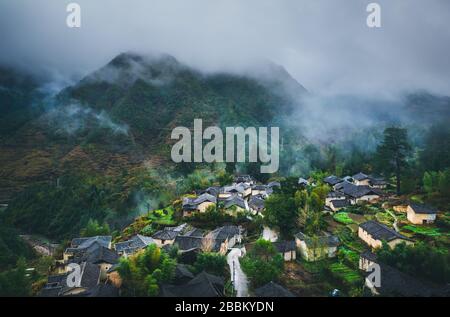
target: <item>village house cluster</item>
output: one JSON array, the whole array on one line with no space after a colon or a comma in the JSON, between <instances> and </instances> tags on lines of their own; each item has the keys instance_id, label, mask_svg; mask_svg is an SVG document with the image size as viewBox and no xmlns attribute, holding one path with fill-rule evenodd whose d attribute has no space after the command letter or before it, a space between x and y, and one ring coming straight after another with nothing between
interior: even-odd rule
<instances>
[{"instance_id":1,"label":"village house cluster","mask_svg":"<svg viewBox=\"0 0 450 317\"><path fill-rule=\"evenodd\" d=\"M128 257L152 244L168 251L172 246L176 246L180 261L176 268L174 285L161 285L160 296L223 296L225 282L222 277L203 272L194 276L185 264L193 264L200 252L215 252L226 255L230 249L237 246L244 251L252 247L252 241L245 243L246 231L242 226L224 225L209 231L196 228L186 223L173 227L166 227L149 236L137 234L125 241L112 243L112 236L101 236L73 239L63 255L63 259L57 262L56 275L48 276L48 282L40 292L40 296L118 296L120 291L121 279L117 269L120 257ZM271 182L267 184L258 184L250 175L242 175L235 178L232 184L222 187L216 186L197 191L194 195L188 195L182 198L182 216L188 218L195 214L204 213L220 204L223 212L234 216L241 211L249 217L259 215L264 216L265 200L282 186L279 182ZM324 178L323 183L329 185L331 189L323 203L323 213L336 213L345 208L362 203L369 204L384 200L389 196L386 192L387 182L381 178L360 173L342 178L332 175ZM302 232L295 233L293 241L279 241L276 232L264 227L261 237L272 242L285 261L294 261L299 257L309 262L336 257L340 242L338 237L325 231L315 237L311 237ZM378 263L373 251L386 243L392 248L400 243L413 244L412 240L399 233L396 228L391 228L372 219L359 224L357 235L367 246L367 250L361 254L359 268L366 273L372 263ZM412 203L402 207L406 213L408 221L414 224L427 224L435 221L437 210L426 206ZM288 290L272 282L254 291L257 296L294 296ZM71 287L67 286L67 278L71 271L71 263L79 264L81 271L81 281L79 286ZM392 281L397 281L401 284L416 283L400 272L396 277L386 281L387 286ZM299 188L316 185L308 179L299 178L298 183ZM383 264L387 276L394 274L396 270ZM272 231L273 235L266 236L266 230ZM376 294L380 291L372 287L372 293Z\"/></svg>"},{"instance_id":2,"label":"village house cluster","mask_svg":"<svg viewBox=\"0 0 450 317\"><path fill-rule=\"evenodd\" d=\"M48 282L42 290L39 296L118 296L121 284L121 280L117 270L120 257L128 257L152 244L167 250L172 246L176 244L181 262L193 264L199 252L216 252L224 255L237 244L241 244L245 232L242 227L231 225L224 225L208 232L184 223L175 227L166 227L154 233L151 237L138 234L125 241L112 244L112 236L100 236L85 238L76 238L71 241L70 247L64 251L63 259L57 262L56 275L49 276ZM234 183L229 186L219 187L211 187L199 192L197 197L184 197L182 204L183 216L188 217L195 213L204 213L209 206L222 202L227 213L234 216L238 212L247 211L255 215L261 212L264 206L264 201L280 183L272 182L266 185L257 185L251 176L245 175L236 178ZM195 276L181 263L176 267L176 285L163 285L161 289L161 296L223 296L224 278L203 272ZM71 271L71 262L80 265L81 271L81 284L76 287L68 287L67 278ZM278 248L287 252L293 248L287 244L278 243Z\"/></svg>"},{"instance_id":3,"label":"village house cluster","mask_svg":"<svg viewBox=\"0 0 450 317\"><path fill-rule=\"evenodd\" d=\"M213 205L222 204L227 214L235 215L239 212L249 212L255 215L260 214L264 207L264 200L273 192L275 187L280 187L280 182L271 182L267 184L258 184L248 175L237 176L234 183L223 187L217 186L207 188L198 192L196 197L184 197L182 205L183 211L183 215L186 217L198 212L203 214L208 207Z\"/></svg>"},{"instance_id":4,"label":"village house cluster","mask_svg":"<svg viewBox=\"0 0 450 317\"><path fill-rule=\"evenodd\" d=\"M167 227L157 232L151 237L142 236L138 234L125 241L112 244L112 236L98 236L86 238L76 238L71 241L70 246L63 252L63 259L57 262L57 274L48 277L48 282L40 292L40 296L118 296L121 284L121 279L117 269L120 257L128 257L152 244L167 250L173 245L177 245L183 263L194 263L197 253L206 251L224 254L236 244L241 242L242 236L242 228L235 226L224 226L208 232L192 227L185 223L175 227ZM173 285L163 285L161 292L167 296L174 293L183 297L182 290L186 291L185 296L223 296L224 278L203 272L195 276L182 264L177 264L175 280L178 286L173 289ZM81 280L79 286L69 287L67 281L73 262L81 267Z\"/></svg>"},{"instance_id":5,"label":"village house cluster","mask_svg":"<svg viewBox=\"0 0 450 317\"><path fill-rule=\"evenodd\" d=\"M333 175L326 177L323 181L331 187L332 191L328 194L325 205L334 212L349 206L364 202L376 202L386 194L382 190L386 188L387 184L382 178L378 178L361 173L359 173L351 177L348 176L340 178Z\"/></svg>"},{"instance_id":6,"label":"village house cluster","mask_svg":"<svg viewBox=\"0 0 450 317\"><path fill-rule=\"evenodd\" d=\"M396 293L405 296L421 296L444 295L446 291L427 284L388 265L379 261L373 251L382 247L384 242L392 249L397 245L401 243L412 245L414 241L398 232L398 227L391 228L386 225L374 220L370 220L359 224L358 229L358 237L368 246L368 250L360 254L359 269L369 275L372 271L371 266L376 263L380 269L380 287L376 287L367 277L364 283L371 291L375 295ZM389 198L385 190L389 183L382 178L364 174L360 172L356 175L340 178L333 175L326 177L323 181L329 185L332 189L327 196L325 204L325 209L334 213L347 207L361 203L375 203ZM421 204L411 202L406 205L398 205L393 207L394 210L405 213L409 222L416 225L432 224L436 219L438 211L434 208ZM300 179L299 183L305 184L306 180Z\"/></svg>"}]
</instances>

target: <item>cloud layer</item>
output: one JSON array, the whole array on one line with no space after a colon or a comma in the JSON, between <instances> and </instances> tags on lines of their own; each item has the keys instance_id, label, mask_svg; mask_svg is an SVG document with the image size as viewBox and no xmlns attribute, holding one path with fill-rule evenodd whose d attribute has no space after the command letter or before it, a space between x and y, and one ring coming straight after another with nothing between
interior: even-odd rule
<instances>
[{"instance_id":1,"label":"cloud layer","mask_svg":"<svg viewBox=\"0 0 450 317\"><path fill-rule=\"evenodd\" d=\"M382 9L382 29L369 29L366 25L366 5L373 1L365 0L328 1L324 0L187 0L108 0L77 0L82 9L82 29L70 29L66 27L66 5L72 1L35 0L1 0L0 5L0 34L1 46L0 63L13 64L40 71L44 70L65 78L78 78L100 67L122 51L148 52L155 51L170 53L185 63L205 71L238 71L257 60L268 59L282 65L307 89L325 94L357 93L366 94L388 94L406 90L425 89L437 93L450 95L450 27L450 2L446 0L378 0Z\"/></svg>"}]
</instances>

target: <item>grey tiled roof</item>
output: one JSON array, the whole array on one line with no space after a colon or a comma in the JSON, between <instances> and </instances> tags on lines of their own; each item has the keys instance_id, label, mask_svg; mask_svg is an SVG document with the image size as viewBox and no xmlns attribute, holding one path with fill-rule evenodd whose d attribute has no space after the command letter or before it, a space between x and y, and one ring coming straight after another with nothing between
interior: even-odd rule
<instances>
[{"instance_id":1,"label":"grey tiled roof","mask_svg":"<svg viewBox=\"0 0 450 317\"><path fill-rule=\"evenodd\" d=\"M87 296L92 297L118 297L119 295L119 289L117 288L113 285L109 283L101 283L103 284L99 284L93 288L88 292Z\"/></svg>"},{"instance_id":2,"label":"grey tiled roof","mask_svg":"<svg viewBox=\"0 0 450 317\"><path fill-rule=\"evenodd\" d=\"M359 172L359 173L352 176L353 179L359 181L367 179L369 179L369 176L361 172Z\"/></svg>"},{"instance_id":3,"label":"grey tiled roof","mask_svg":"<svg viewBox=\"0 0 450 317\"><path fill-rule=\"evenodd\" d=\"M96 264L103 263L107 263L114 264L118 262L119 257L116 252L112 250L97 244L95 244L90 247L86 249L82 249L85 251L80 253L76 253L73 258L70 262L76 263L80 263L85 262Z\"/></svg>"},{"instance_id":4,"label":"grey tiled roof","mask_svg":"<svg viewBox=\"0 0 450 317\"><path fill-rule=\"evenodd\" d=\"M166 240L174 240L179 234L179 232L172 230L168 229L164 229L155 233L152 237L153 239Z\"/></svg>"},{"instance_id":5,"label":"grey tiled roof","mask_svg":"<svg viewBox=\"0 0 450 317\"><path fill-rule=\"evenodd\" d=\"M421 204L414 203L410 203L409 205L413 210L415 213L420 214L436 214L437 212L438 211L434 208L430 206Z\"/></svg>"},{"instance_id":6,"label":"grey tiled roof","mask_svg":"<svg viewBox=\"0 0 450 317\"><path fill-rule=\"evenodd\" d=\"M373 176L369 176L370 180L371 181L369 181L371 185L386 185L389 183L386 181L381 177Z\"/></svg>"},{"instance_id":7,"label":"grey tiled roof","mask_svg":"<svg viewBox=\"0 0 450 317\"><path fill-rule=\"evenodd\" d=\"M327 234L323 234L317 237L317 240L312 239L312 238L305 234L301 232L300 232L295 235L299 240L300 240L305 242L308 247L312 246L316 243L321 246L334 247L338 246L339 244L339 238L336 236Z\"/></svg>"},{"instance_id":8,"label":"grey tiled roof","mask_svg":"<svg viewBox=\"0 0 450 317\"><path fill-rule=\"evenodd\" d=\"M188 230L190 228L187 223L184 223L180 225L175 227L165 227L164 229L157 232L152 236L153 239L166 240L171 240L175 239L178 235L182 234Z\"/></svg>"},{"instance_id":9,"label":"grey tiled roof","mask_svg":"<svg viewBox=\"0 0 450 317\"><path fill-rule=\"evenodd\" d=\"M438 285L432 284L400 271L397 269L384 263L374 261L380 265L380 278L381 276L380 286L377 290L381 296L422 297L446 297L450 296L450 288L449 284ZM368 271L366 274L370 274Z\"/></svg>"},{"instance_id":10,"label":"grey tiled roof","mask_svg":"<svg viewBox=\"0 0 450 317\"><path fill-rule=\"evenodd\" d=\"M204 202L210 202L215 203L217 202L216 197L207 193L204 193L195 199L194 202L196 204L200 204Z\"/></svg>"},{"instance_id":11,"label":"grey tiled roof","mask_svg":"<svg viewBox=\"0 0 450 317\"><path fill-rule=\"evenodd\" d=\"M298 184L304 185L308 185L309 183L309 181L305 179L300 177L298 181Z\"/></svg>"},{"instance_id":12,"label":"grey tiled roof","mask_svg":"<svg viewBox=\"0 0 450 317\"><path fill-rule=\"evenodd\" d=\"M268 188L267 187L266 185L257 184L259 185L254 185L252 186L252 190L255 190L264 191Z\"/></svg>"},{"instance_id":13,"label":"grey tiled roof","mask_svg":"<svg viewBox=\"0 0 450 317\"><path fill-rule=\"evenodd\" d=\"M136 251L144 248L150 244L151 244L155 243L153 239L153 238L137 234L130 239L126 241L117 243L115 244L115 248L117 252L123 252L132 253Z\"/></svg>"},{"instance_id":14,"label":"grey tiled roof","mask_svg":"<svg viewBox=\"0 0 450 317\"><path fill-rule=\"evenodd\" d=\"M332 176L329 176L323 179L324 182L331 185L332 186L333 186L343 181L342 179L334 175L330 175Z\"/></svg>"},{"instance_id":15,"label":"grey tiled roof","mask_svg":"<svg viewBox=\"0 0 450 317\"><path fill-rule=\"evenodd\" d=\"M203 193L207 193L213 196L217 196L220 192L221 191L221 187L217 186L213 186L208 188L201 192Z\"/></svg>"},{"instance_id":16,"label":"grey tiled roof","mask_svg":"<svg viewBox=\"0 0 450 317\"><path fill-rule=\"evenodd\" d=\"M49 276L47 283L41 291L39 296L62 296L72 289L72 288L67 285L67 278L69 273L64 273L64 274ZM81 278L80 287L84 288L88 291L94 289L98 285L100 278L100 268L98 265L86 262L80 263L81 274Z\"/></svg>"},{"instance_id":17,"label":"grey tiled roof","mask_svg":"<svg viewBox=\"0 0 450 317\"><path fill-rule=\"evenodd\" d=\"M195 228L193 228L191 229L185 233L184 234L183 236L198 237L203 237L204 235L204 231L201 229Z\"/></svg>"},{"instance_id":18,"label":"grey tiled roof","mask_svg":"<svg viewBox=\"0 0 450 317\"><path fill-rule=\"evenodd\" d=\"M255 290L254 292L257 297L295 297L293 293L292 293L288 290L280 285L271 281L263 286L256 289Z\"/></svg>"},{"instance_id":19,"label":"grey tiled roof","mask_svg":"<svg viewBox=\"0 0 450 317\"><path fill-rule=\"evenodd\" d=\"M61 292L62 288L61 286L58 286L54 287L45 287L39 292L38 297L55 297L59 296L60 292Z\"/></svg>"},{"instance_id":20,"label":"grey tiled roof","mask_svg":"<svg viewBox=\"0 0 450 317\"><path fill-rule=\"evenodd\" d=\"M245 183L239 183L237 184L236 184L228 186L224 186L221 190L221 192L226 193L244 193L245 190L250 188L250 185L249 185Z\"/></svg>"},{"instance_id":21,"label":"grey tiled roof","mask_svg":"<svg viewBox=\"0 0 450 317\"><path fill-rule=\"evenodd\" d=\"M223 278L203 272L202 272L190 280L187 284L174 286L172 285L162 285L161 290L161 296L168 297L222 297L224 290L224 282Z\"/></svg>"},{"instance_id":22,"label":"grey tiled roof","mask_svg":"<svg viewBox=\"0 0 450 317\"><path fill-rule=\"evenodd\" d=\"M383 194L380 190L372 188L369 186L358 186L347 182L343 182L345 183L339 184L339 191L343 192L346 195L352 198L359 198L368 195L375 195L382 196Z\"/></svg>"},{"instance_id":23,"label":"grey tiled roof","mask_svg":"<svg viewBox=\"0 0 450 317\"><path fill-rule=\"evenodd\" d=\"M221 227L217 228L210 233L212 238L217 240L224 241L233 237L240 234L240 230L239 227L231 225Z\"/></svg>"},{"instance_id":24,"label":"grey tiled roof","mask_svg":"<svg viewBox=\"0 0 450 317\"><path fill-rule=\"evenodd\" d=\"M94 287L99 283L100 275L100 269L98 265L87 262L83 264L82 265L82 271L81 286L86 288L89 289Z\"/></svg>"},{"instance_id":25,"label":"grey tiled roof","mask_svg":"<svg viewBox=\"0 0 450 317\"><path fill-rule=\"evenodd\" d=\"M269 182L267 185L267 186L272 188L275 187L281 187L281 184L279 182L273 181L274 182Z\"/></svg>"},{"instance_id":26,"label":"grey tiled roof","mask_svg":"<svg viewBox=\"0 0 450 317\"><path fill-rule=\"evenodd\" d=\"M296 249L296 245L295 241L278 241L273 243L278 252L283 253L293 251L297 250Z\"/></svg>"},{"instance_id":27,"label":"grey tiled roof","mask_svg":"<svg viewBox=\"0 0 450 317\"><path fill-rule=\"evenodd\" d=\"M178 235L180 236L177 236L174 243L177 244L179 249L183 251L199 248L201 248L203 239L202 237L188 236L184 236Z\"/></svg>"},{"instance_id":28,"label":"grey tiled roof","mask_svg":"<svg viewBox=\"0 0 450 317\"><path fill-rule=\"evenodd\" d=\"M255 210L260 210L264 208L265 201L261 198L257 197L252 197L249 201L248 203L249 207Z\"/></svg>"},{"instance_id":29,"label":"grey tiled roof","mask_svg":"<svg viewBox=\"0 0 450 317\"><path fill-rule=\"evenodd\" d=\"M112 239L112 236L93 236L95 237L78 238L74 238L71 242L71 247L74 248L86 248L90 247L93 243L97 243L105 247L109 247L110 244Z\"/></svg>"},{"instance_id":30,"label":"grey tiled roof","mask_svg":"<svg viewBox=\"0 0 450 317\"><path fill-rule=\"evenodd\" d=\"M360 254L360 257L364 259L366 259L373 262L377 261L377 256L373 253L369 251L364 251L364 252Z\"/></svg>"},{"instance_id":31,"label":"grey tiled roof","mask_svg":"<svg viewBox=\"0 0 450 317\"><path fill-rule=\"evenodd\" d=\"M246 182L252 182L253 180L253 178L249 175L240 175L235 178L235 182L237 183Z\"/></svg>"},{"instance_id":32,"label":"grey tiled roof","mask_svg":"<svg viewBox=\"0 0 450 317\"><path fill-rule=\"evenodd\" d=\"M194 278L194 276L191 271L190 272L186 265L180 263L176 265L175 272L175 279L187 278L192 279Z\"/></svg>"},{"instance_id":33,"label":"grey tiled roof","mask_svg":"<svg viewBox=\"0 0 450 317\"><path fill-rule=\"evenodd\" d=\"M337 191L331 191L327 194L327 198L334 198L346 196L341 192Z\"/></svg>"},{"instance_id":34,"label":"grey tiled roof","mask_svg":"<svg viewBox=\"0 0 450 317\"><path fill-rule=\"evenodd\" d=\"M378 222L371 220L368 221L363 223L358 226L361 228L373 237L374 239L379 240L383 240L388 242L398 238L400 239L409 240L411 240L392 229Z\"/></svg>"},{"instance_id":35,"label":"grey tiled roof","mask_svg":"<svg viewBox=\"0 0 450 317\"><path fill-rule=\"evenodd\" d=\"M330 201L330 205L331 204L336 208L341 208L350 206L350 202L348 200L344 199L337 199L339 200L334 200Z\"/></svg>"},{"instance_id":36,"label":"grey tiled roof","mask_svg":"<svg viewBox=\"0 0 450 317\"><path fill-rule=\"evenodd\" d=\"M195 202L194 203L195 198L185 197L182 200L182 204L183 210L196 210L198 206Z\"/></svg>"},{"instance_id":37,"label":"grey tiled roof","mask_svg":"<svg viewBox=\"0 0 450 317\"><path fill-rule=\"evenodd\" d=\"M233 206L237 206L241 208L246 209L247 207L246 203L244 199L238 196L234 196L230 197L224 201L224 206L225 208L229 208Z\"/></svg>"}]
</instances>

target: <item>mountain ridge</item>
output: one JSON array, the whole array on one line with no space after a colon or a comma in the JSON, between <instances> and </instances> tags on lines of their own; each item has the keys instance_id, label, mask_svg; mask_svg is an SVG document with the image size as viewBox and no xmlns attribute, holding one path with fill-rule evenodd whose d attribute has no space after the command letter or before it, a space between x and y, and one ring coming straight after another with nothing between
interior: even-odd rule
<instances>
[{"instance_id":1,"label":"mountain ridge","mask_svg":"<svg viewBox=\"0 0 450 317\"><path fill-rule=\"evenodd\" d=\"M262 81L248 76L225 73L204 74L181 63L169 55L147 56L131 53L124 53L117 56L104 66L82 78L78 83L64 89L51 100L40 98L35 103L42 104L44 110L1 139L0 147L2 151L0 175L0 200L5 200L31 183L43 181L54 181L58 176L75 169L86 169L96 173L117 174L121 167L130 168L144 164L152 167L170 164L170 131L177 126L191 126L195 118L203 119L204 125L237 126L269 126L280 114L292 111L293 102L281 94L276 84L281 87L288 81L302 93L307 91L283 70L272 65L282 81L267 75Z\"/></svg>"},{"instance_id":2,"label":"mountain ridge","mask_svg":"<svg viewBox=\"0 0 450 317\"><path fill-rule=\"evenodd\" d=\"M88 74L75 84L64 89L51 98L42 93L38 78L12 69L0 68L0 105L4 115L0 120L6 123L0 130L0 201L6 201L30 183L54 181L60 175L75 170L86 170L90 172L111 175L119 175L121 169L129 169L137 166L170 167L170 146L174 141L170 139L170 131L177 126L191 127L195 118L203 119L204 127L212 125L227 126L279 126L282 130L284 149L297 148L307 141L303 135L304 128L313 125L320 129L327 129L320 124L309 119L318 120L325 114L314 117L302 112L300 117L290 116L302 107L302 98L312 95L281 66L268 62L257 71L246 70L240 74L221 72L203 73L184 64L167 54L148 56L129 52L120 54L97 70ZM450 97L436 96L422 92L406 96L401 112L394 112L389 116L377 116L376 101L371 103L370 110L366 111L352 107L353 99L339 101L339 105L349 103L347 110L350 116L362 113L376 122L379 117L394 118L403 113L413 125L428 125L436 120L444 120L450 116ZM282 160L302 159L300 151L295 150L288 154L284 153ZM338 120L332 117L340 112L335 111L326 116L329 123ZM298 119L309 124L300 128ZM289 171L289 162L281 163ZM313 111L315 108L304 108L304 112ZM342 128L334 134L346 131Z\"/></svg>"}]
</instances>

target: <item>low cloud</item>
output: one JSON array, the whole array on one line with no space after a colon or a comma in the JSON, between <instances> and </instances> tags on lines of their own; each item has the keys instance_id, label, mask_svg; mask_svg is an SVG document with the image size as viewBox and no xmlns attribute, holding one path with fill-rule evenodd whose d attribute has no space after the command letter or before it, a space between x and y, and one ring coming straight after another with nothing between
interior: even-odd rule
<instances>
[{"instance_id":1,"label":"low cloud","mask_svg":"<svg viewBox=\"0 0 450 317\"><path fill-rule=\"evenodd\" d=\"M309 90L323 94L347 94L352 93L386 95L419 89L450 95L450 61L447 56L450 49L450 2L446 0L378 0L382 9L382 29L369 29L366 25L366 5L373 1L365 0L331 1L323 0L245 0L189 0L141 0L121 1L77 0L82 9L82 28L72 29L65 26L67 1L42 0L38 1L2 0L0 4L0 36L2 43L0 62L39 71L55 69L66 78L80 78L104 65L116 55L124 51L149 52L165 52L202 71L224 71L239 72L256 60L267 59L284 66L295 79Z\"/></svg>"},{"instance_id":2,"label":"low cloud","mask_svg":"<svg viewBox=\"0 0 450 317\"><path fill-rule=\"evenodd\" d=\"M80 105L79 103L71 103L67 105L61 105L50 110L42 119L56 130L56 132L72 135L82 132L89 128L92 124L97 127L109 129L113 134L120 135L127 135L128 137L129 130L128 126L124 124L115 123L106 112L102 111L98 112L89 107Z\"/></svg>"}]
</instances>

